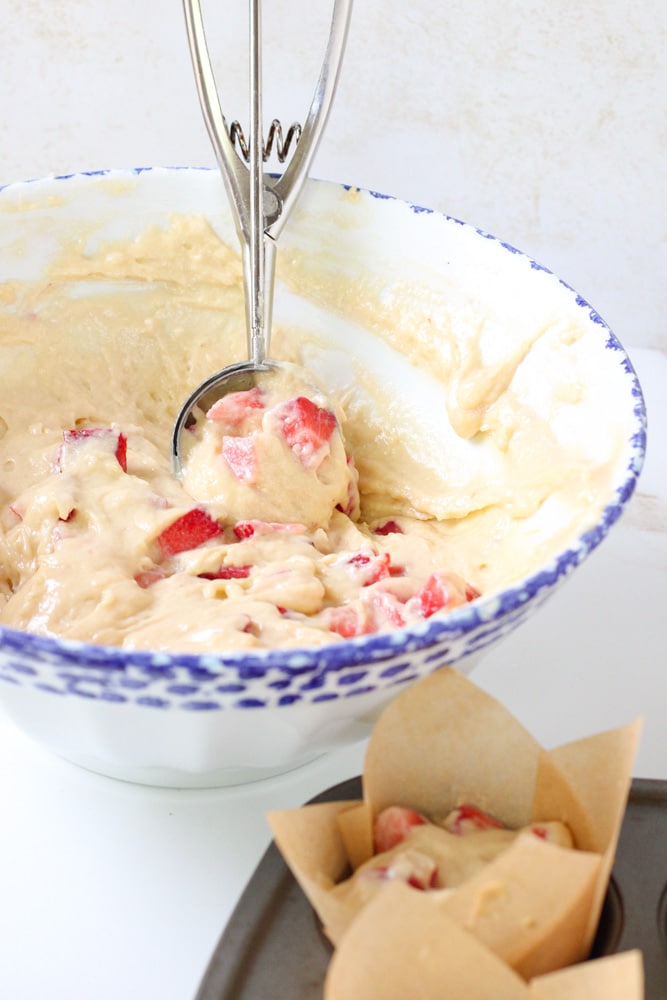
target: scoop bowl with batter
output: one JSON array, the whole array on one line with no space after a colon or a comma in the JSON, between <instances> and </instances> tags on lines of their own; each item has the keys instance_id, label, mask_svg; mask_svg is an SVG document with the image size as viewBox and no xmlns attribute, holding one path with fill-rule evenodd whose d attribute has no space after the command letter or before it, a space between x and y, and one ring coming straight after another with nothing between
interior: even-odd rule
<instances>
[{"instance_id":1,"label":"scoop bowl with batter","mask_svg":"<svg viewBox=\"0 0 667 1000\"><path fill-rule=\"evenodd\" d=\"M181 401L208 373L244 356L243 287L232 220L215 170L156 168L74 175L6 186L0 193L0 369L4 383L0 413L0 695L3 707L21 728L57 753L101 773L148 783L182 786L231 784L282 771L367 734L376 714L404 685L446 663L469 671L480 654L530 616L604 538L633 492L645 451L645 413L641 391L626 353L598 314L556 276L507 245L463 223L355 188L311 180L283 235L275 294L272 350L286 379L271 398L249 389L204 416L182 478L172 475L169 436Z\"/></svg>"}]
</instances>

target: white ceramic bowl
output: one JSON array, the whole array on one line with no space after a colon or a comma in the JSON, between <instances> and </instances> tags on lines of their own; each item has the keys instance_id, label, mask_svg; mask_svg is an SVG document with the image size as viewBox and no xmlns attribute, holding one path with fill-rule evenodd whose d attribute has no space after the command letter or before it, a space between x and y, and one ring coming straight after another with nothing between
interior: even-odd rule
<instances>
[{"instance_id":1,"label":"white ceramic bowl","mask_svg":"<svg viewBox=\"0 0 667 1000\"><path fill-rule=\"evenodd\" d=\"M367 273L391 292L393 281L415 275L430 283L434 301L452 293L489 311L502 337L565 317L582 328L578 373L593 387L585 425L566 429L572 440L589 436L592 453L620 441L603 504L586 520L572 523L565 540L543 565L501 590L420 625L309 650L199 655L135 652L37 636L0 627L0 697L4 709L20 728L61 756L108 775L151 784L200 787L241 782L292 768L330 749L364 737L381 707L406 684L446 663L467 671L481 652L520 625L556 589L604 538L633 492L645 449L645 409L636 376L622 347L597 313L556 276L513 248L461 222L369 192L352 192L344 186L312 181L281 241L281 253L318 252L331 272ZM104 239L136 236L153 223L164 224L172 213L205 215L232 245L236 243L217 171L156 168L71 175L9 185L0 190L0 266L3 279L38 277L65 239L80 230ZM397 358L380 345L369 353L369 337L353 338L343 324L331 324L332 357L358 350L361 363L382 365L407 393L419 394L419 381L406 361L403 372L389 371ZM277 288L276 319L295 304ZM551 376L537 369L535 391L540 396L540 380Z\"/></svg>"}]
</instances>

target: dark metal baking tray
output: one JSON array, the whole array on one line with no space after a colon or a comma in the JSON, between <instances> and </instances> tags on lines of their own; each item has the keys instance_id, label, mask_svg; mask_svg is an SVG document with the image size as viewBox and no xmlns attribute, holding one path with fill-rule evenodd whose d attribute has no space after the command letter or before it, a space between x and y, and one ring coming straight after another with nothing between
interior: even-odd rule
<instances>
[{"instance_id":1,"label":"dark metal baking tray","mask_svg":"<svg viewBox=\"0 0 667 1000\"><path fill-rule=\"evenodd\" d=\"M215 949L194 1000L321 1000L325 972L331 955L331 947L321 931L316 916L274 844L270 845L257 867ZM592 955L599 956L638 947L643 951L646 979L646 1000L664 1000L667 996L667 781L635 779L632 786L609 890L606 898ZM360 778L353 778L324 792L313 801L332 801L358 798L361 794Z\"/></svg>"}]
</instances>

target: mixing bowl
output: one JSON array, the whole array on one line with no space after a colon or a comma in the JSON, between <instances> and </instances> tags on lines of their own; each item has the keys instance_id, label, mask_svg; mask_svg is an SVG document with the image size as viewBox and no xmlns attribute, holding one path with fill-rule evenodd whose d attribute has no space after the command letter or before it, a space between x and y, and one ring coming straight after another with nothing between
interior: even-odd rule
<instances>
[{"instance_id":1,"label":"mixing bowl","mask_svg":"<svg viewBox=\"0 0 667 1000\"><path fill-rule=\"evenodd\" d=\"M606 536L632 494L642 464L645 445L645 412L641 391L629 359L613 333L589 304L555 275L507 244L460 221L377 194L327 182L311 181L281 243L272 350L281 357L281 328L290 325L317 331L317 337L302 336L299 360L349 395L378 384L410 431L410 448L423 449L423 460L451 471L451 491L466 487L465 463L475 466L476 483L504 460L501 419L490 436L484 416L512 394L525 415L517 433L548 426L562 449L591 468L595 491L567 504L559 492L522 511L521 495L538 458L540 435L526 452L507 516L485 535L482 499L470 519L468 537L489 549L477 565L503 563L478 600L410 626L313 647L202 654L125 649L0 628L0 700L7 715L30 736L63 757L106 775L157 785L203 787L243 782L292 768L331 749L365 737L380 710L405 685L447 663L467 672L484 651L515 629L559 587ZM69 244L91 250L167 228L174 216L206 220L225 243L237 245L219 176L212 170L149 168L76 174L8 185L0 191L0 274L3 308L11 312L13 283L40 278ZM49 380L15 344L0 347L0 372L23 364L26 390L39 419L39 380ZM470 376L488 370L483 400L472 393ZM377 439L383 462L392 467L392 444ZM183 399L201 373L183 372ZM222 344L220 366L236 360ZM105 392L107 372L99 371L100 392ZM193 248L193 267L206 266ZM136 363L150 364L150 349ZM168 275L160 287L170 295Z\"/></svg>"}]
</instances>

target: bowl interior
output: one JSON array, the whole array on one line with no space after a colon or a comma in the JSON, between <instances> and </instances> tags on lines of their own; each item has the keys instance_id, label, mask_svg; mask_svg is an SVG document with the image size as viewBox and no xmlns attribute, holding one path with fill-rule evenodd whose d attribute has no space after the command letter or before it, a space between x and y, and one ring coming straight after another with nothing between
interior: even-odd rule
<instances>
[{"instance_id":1,"label":"bowl interior","mask_svg":"<svg viewBox=\"0 0 667 1000\"><path fill-rule=\"evenodd\" d=\"M581 297L550 272L510 246L463 223L377 194L330 183L311 181L280 242L273 339L274 354L301 361L345 397L352 423L375 427L371 450L360 438L361 466L384 465L390 490L395 441L382 435L387 416L400 427L410 462L428 473L421 485L434 512L451 525L452 543L466 555L475 544L488 547L482 599L442 620L429 621L395 634L358 639L318 653L320 670L387 659L447 639L449 656L467 655L481 647L481 638L454 650L451 642L482 629L495 642L494 622L521 620L524 607L551 590L603 539L631 494L644 458L645 418L642 394L626 353L601 318ZM0 191L0 265L5 281L38 279L69 243L78 243L89 256L110 243L136 239L152 227L166 233L176 216L203 216L222 240L235 247L237 242L217 170L159 169L105 171L10 185ZM511 452L520 427L503 440L502 415L489 419L508 389L526 419L548 429L556 450L573 455L574 486L561 477L550 490L542 487L539 449ZM303 666L305 653L263 653L241 657L247 663ZM221 347L222 365L242 357L243 339ZM19 363L9 350L0 350L0 367L7 374ZM582 465L595 471L585 483L576 478ZM137 660L156 666L164 655ZM125 662L122 653L113 651L112 662ZM118 281L117 293L127 292L127 282Z\"/></svg>"},{"instance_id":2,"label":"bowl interior","mask_svg":"<svg viewBox=\"0 0 667 1000\"><path fill-rule=\"evenodd\" d=\"M483 585L480 600L405 628L311 649L199 654L137 651L34 635L0 625L0 694L8 712L22 728L57 752L83 765L121 778L167 785L223 785L294 767L317 754L364 737L380 709L402 686L447 663L467 670L482 652L522 623L606 536L633 492L645 451L645 410L640 388L625 351L595 310L558 278L514 248L463 223L371 192L312 180L279 243L272 355L303 363L345 399L352 447L363 477L440 519L450 535L454 569L473 559ZM217 170L157 169L79 173L0 188L0 271L5 302L11 310L12 283L39 279L75 247L79 262L108 252L153 230L167 251L176 219L199 219L230 247L238 244ZM143 274L140 246L134 275L70 281L68 294L83 301L99 293L135 296L170 295L170 285ZM39 358L23 345L3 344L0 348L2 378L33 385ZM193 239L186 262L203 286L216 286L215 262L199 256ZM238 336L220 336L220 367L243 357L245 339L241 322ZM156 401L172 419L191 387L208 372L191 372L167 402ZM138 366L153 364L150 340L134 339ZM196 305L187 322L217 323ZM91 330L72 329L72 351L76 350Z\"/></svg>"}]
</instances>

